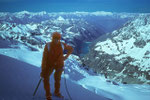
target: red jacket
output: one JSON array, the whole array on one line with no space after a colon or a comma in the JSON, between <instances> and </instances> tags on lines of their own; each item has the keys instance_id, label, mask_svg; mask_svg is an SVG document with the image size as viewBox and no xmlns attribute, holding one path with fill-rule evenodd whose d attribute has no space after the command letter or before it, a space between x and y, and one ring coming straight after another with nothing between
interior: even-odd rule
<instances>
[{"instance_id":1,"label":"red jacket","mask_svg":"<svg viewBox=\"0 0 150 100\"><path fill-rule=\"evenodd\" d=\"M63 54L63 49L60 41L58 44L54 44L53 42L50 42L46 44L44 49L42 61L42 70L49 69L49 68L62 69L64 65L64 60L68 58L69 55L73 52L73 48L70 46L64 43L62 43L64 46L64 50L67 50L67 54L65 57ZM48 44L50 48L48 51Z\"/></svg>"}]
</instances>

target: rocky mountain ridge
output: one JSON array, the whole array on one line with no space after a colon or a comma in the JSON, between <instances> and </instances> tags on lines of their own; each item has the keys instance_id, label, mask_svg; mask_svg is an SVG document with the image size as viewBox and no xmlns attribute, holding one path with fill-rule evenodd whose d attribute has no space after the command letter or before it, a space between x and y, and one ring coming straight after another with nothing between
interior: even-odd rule
<instances>
[{"instance_id":1,"label":"rocky mountain ridge","mask_svg":"<svg viewBox=\"0 0 150 100\"><path fill-rule=\"evenodd\" d=\"M112 37L105 39L107 40L96 42L95 44L91 49L89 53L82 59L84 64L88 66L94 70L98 73L104 74L107 78L115 80L124 83L130 83L134 84L136 83L140 84L147 83L145 84L150 84L150 14L141 14L136 18L135 18L131 21L127 22L123 27L119 29L114 31L110 34L111 36Z\"/></svg>"}]
</instances>

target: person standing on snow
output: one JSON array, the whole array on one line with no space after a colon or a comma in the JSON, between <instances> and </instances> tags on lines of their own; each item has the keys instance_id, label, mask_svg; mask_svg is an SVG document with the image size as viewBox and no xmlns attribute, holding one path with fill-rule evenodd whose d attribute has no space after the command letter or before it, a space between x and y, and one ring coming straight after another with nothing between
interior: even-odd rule
<instances>
[{"instance_id":1,"label":"person standing on snow","mask_svg":"<svg viewBox=\"0 0 150 100\"><path fill-rule=\"evenodd\" d=\"M60 42L61 36L61 34L57 32L54 32L52 35L52 41L46 44L44 49L42 61L41 70L41 76L43 79L44 87L46 94L46 96L47 100L52 100L51 97L52 96L50 91L50 87L49 80L50 76L55 69L54 77L55 81L55 88L54 95L58 97L63 98L63 97L60 92L60 85L61 75L64 69L63 70L64 64L64 62L69 56L73 51L73 48L70 46L64 43ZM66 50L67 50L67 53L65 57L63 54L63 49Z\"/></svg>"}]
</instances>

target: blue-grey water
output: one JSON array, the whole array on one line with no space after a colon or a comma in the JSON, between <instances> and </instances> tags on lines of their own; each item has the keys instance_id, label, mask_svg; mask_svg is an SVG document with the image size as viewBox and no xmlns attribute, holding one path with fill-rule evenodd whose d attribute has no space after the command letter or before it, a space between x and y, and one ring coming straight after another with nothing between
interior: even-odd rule
<instances>
[{"instance_id":1,"label":"blue-grey water","mask_svg":"<svg viewBox=\"0 0 150 100\"><path fill-rule=\"evenodd\" d=\"M84 42L81 44L82 46L80 55L81 57L88 53L90 48L89 47L92 42Z\"/></svg>"}]
</instances>

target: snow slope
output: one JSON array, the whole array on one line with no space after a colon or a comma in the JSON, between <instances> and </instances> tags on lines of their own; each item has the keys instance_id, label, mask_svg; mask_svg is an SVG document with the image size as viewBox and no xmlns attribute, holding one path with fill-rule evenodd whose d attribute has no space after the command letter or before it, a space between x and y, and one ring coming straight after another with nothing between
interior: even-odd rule
<instances>
[{"instance_id":1,"label":"snow slope","mask_svg":"<svg viewBox=\"0 0 150 100\"><path fill-rule=\"evenodd\" d=\"M94 74L91 70L86 70L83 68L78 56L72 55L71 55L68 60L65 61L65 74L62 75L61 86L61 91L63 95L67 98L69 98L66 92L64 81L64 76L67 80L67 86L69 90L69 92L72 98L72 100L111 100L109 99L118 100L149 100L150 96L150 86L146 85L124 85L120 83L116 83L115 81L105 79L103 76ZM37 53L26 50L22 48L23 49L15 49L14 51L9 48L6 49L0 49L0 53L3 54L2 52L7 51L7 52L4 57L4 55L0 55L0 80L1 78L0 87L0 100L30 100L32 99L32 95L37 84L39 80L40 69L38 63L35 67L35 62L41 62L42 53ZM45 97L44 96L43 83L42 83L39 88L35 97L35 100L42 100L40 99ZM54 81L52 77L54 76L52 74L50 82L52 93L54 90L54 84L53 86ZM32 61L30 61L31 57L34 57ZM23 56L27 54L31 56L27 56ZM25 51L29 53L23 53L21 52L26 52ZM29 60L24 60L24 59L28 59ZM14 55L10 54L13 53ZM32 56L33 54L35 57Z\"/></svg>"},{"instance_id":2,"label":"snow slope","mask_svg":"<svg viewBox=\"0 0 150 100\"><path fill-rule=\"evenodd\" d=\"M24 62L11 58L6 56L0 55L0 65L1 63L0 72L0 80L1 78L0 87L0 100L32 100L32 95L37 84L39 79L40 70L41 69L34 66ZM102 96L100 96L88 90L87 90L80 85L67 79L67 85L69 89L69 91L73 99L74 100L92 100L90 99L96 100L100 100L98 99L105 100L109 100L111 99L107 99ZM42 84L41 84L39 88L35 97L36 100L41 100L41 98L44 98L44 92ZM61 90L64 96L67 97L65 90L63 77L61 83ZM52 88L52 92L54 90L53 87L54 80L52 79L50 82Z\"/></svg>"}]
</instances>

